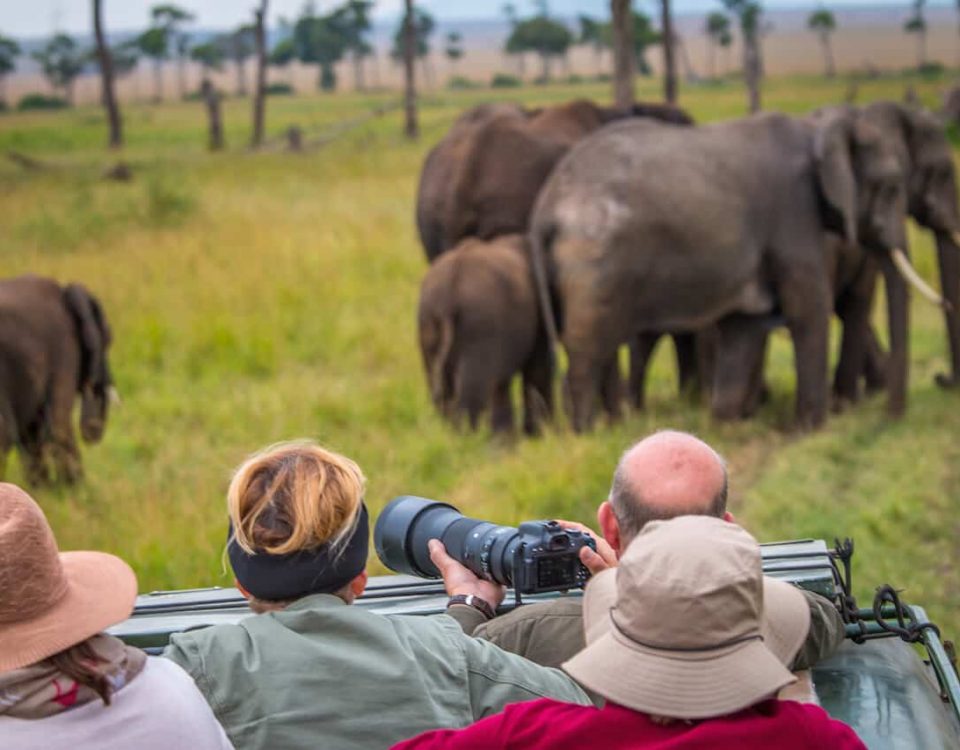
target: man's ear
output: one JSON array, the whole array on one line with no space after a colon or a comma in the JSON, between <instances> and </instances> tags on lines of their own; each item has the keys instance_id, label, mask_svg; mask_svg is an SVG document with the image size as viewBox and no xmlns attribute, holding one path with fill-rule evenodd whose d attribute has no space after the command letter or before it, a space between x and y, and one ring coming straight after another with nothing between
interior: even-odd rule
<instances>
[{"instance_id":1,"label":"man's ear","mask_svg":"<svg viewBox=\"0 0 960 750\"><path fill-rule=\"evenodd\" d=\"M726 511L722 517L725 522L732 523L736 523L736 520L733 514L728 511Z\"/></svg>"},{"instance_id":2,"label":"man's ear","mask_svg":"<svg viewBox=\"0 0 960 750\"><path fill-rule=\"evenodd\" d=\"M244 598L248 599L248 600L252 598L252 595L242 586L238 580L234 579L234 583L236 588L240 591Z\"/></svg>"},{"instance_id":3,"label":"man's ear","mask_svg":"<svg viewBox=\"0 0 960 750\"><path fill-rule=\"evenodd\" d=\"M598 523L602 535L607 542L619 556L622 551L619 524L610 501L605 501L599 506L597 514Z\"/></svg>"}]
</instances>

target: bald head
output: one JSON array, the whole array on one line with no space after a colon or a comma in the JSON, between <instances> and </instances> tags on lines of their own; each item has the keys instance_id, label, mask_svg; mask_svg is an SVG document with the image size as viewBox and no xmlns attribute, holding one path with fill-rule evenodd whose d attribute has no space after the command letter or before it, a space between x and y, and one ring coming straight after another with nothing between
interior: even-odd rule
<instances>
[{"instance_id":1,"label":"bald head","mask_svg":"<svg viewBox=\"0 0 960 750\"><path fill-rule=\"evenodd\" d=\"M726 511L727 479L724 461L710 446L690 434L673 431L661 431L637 443L624 453L615 471L610 501L620 527L620 533L625 546L649 521L667 519L683 515L708 515L722 517Z\"/></svg>"}]
</instances>

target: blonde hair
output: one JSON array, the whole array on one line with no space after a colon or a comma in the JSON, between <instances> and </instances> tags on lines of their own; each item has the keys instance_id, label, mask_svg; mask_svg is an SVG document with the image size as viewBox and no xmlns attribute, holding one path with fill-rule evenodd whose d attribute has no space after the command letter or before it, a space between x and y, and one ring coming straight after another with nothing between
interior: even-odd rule
<instances>
[{"instance_id":1,"label":"blonde hair","mask_svg":"<svg viewBox=\"0 0 960 750\"><path fill-rule=\"evenodd\" d=\"M233 527L233 539L247 553L258 551L280 555L328 544L336 547L350 537L357 522L364 492L365 478L359 466L352 460L309 441L278 443L251 456L234 473L227 494L228 511Z\"/></svg>"}]
</instances>

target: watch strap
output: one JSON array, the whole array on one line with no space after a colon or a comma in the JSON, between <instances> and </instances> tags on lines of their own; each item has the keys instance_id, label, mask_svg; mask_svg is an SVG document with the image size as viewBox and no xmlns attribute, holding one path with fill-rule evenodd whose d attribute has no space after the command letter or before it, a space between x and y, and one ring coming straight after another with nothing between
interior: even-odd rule
<instances>
[{"instance_id":1,"label":"watch strap","mask_svg":"<svg viewBox=\"0 0 960 750\"><path fill-rule=\"evenodd\" d=\"M453 605L458 604L469 606L480 611L489 621L495 617L494 609L488 602L473 594L465 595L460 595L451 596L447 603L448 608Z\"/></svg>"}]
</instances>

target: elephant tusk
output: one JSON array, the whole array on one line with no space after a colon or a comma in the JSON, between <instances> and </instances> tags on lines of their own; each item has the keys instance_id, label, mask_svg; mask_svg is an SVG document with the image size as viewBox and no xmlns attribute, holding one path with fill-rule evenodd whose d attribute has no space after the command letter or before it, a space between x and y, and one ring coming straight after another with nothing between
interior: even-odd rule
<instances>
[{"instance_id":1,"label":"elephant tusk","mask_svg":"<svg viewBox=\"0 0 960 750\"><path fill-rule=\"evenodd\" d=\"M107 394L109 402L112 405L117 406L121 405L122 401L118 391L115 386L109 386L107 390Z\"/></svg>"},{"instance_id":2,"label":"elephant tusk","mask_svg":"<svg viewBox=\"0 0 960 750\"><path fill-rule=\"evenodd\" d=\"M894 248L891 252L892 260L898 271L905 280L918 290L919 293L932 303L945 308L950 307L948 302L922 279L913 267L905 253L899 248Z\"/></svg>"}]
</instances>

